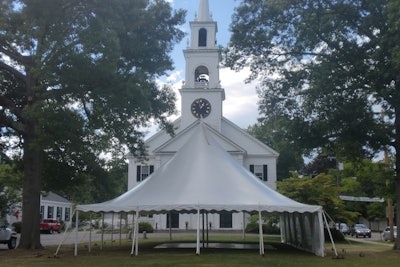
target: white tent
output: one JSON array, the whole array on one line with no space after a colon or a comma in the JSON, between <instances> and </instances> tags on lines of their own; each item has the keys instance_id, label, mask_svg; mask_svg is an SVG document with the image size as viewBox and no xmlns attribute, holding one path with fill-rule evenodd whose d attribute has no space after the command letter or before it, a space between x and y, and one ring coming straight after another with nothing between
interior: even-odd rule
<instances>
[{"instance_id":1,"label":"white tent","mask_svg":"<svg viewBox=\"0 0 400 267\"><path fill-rule=\"evenodd\" d=\"M106 202L95 204L77 206L77 211L90 212L134 212L137 218L140 213L154 214L175 211L183 213L198 213L197 240L197 253L200 252L199 244L200 212L239 211L264 213L276 213L281 215L281 236L282 242L296 246L320 256L324 256L324 239L322 214L322 207L318 206L302 204L282 195L265 185L256 177L235 160L229 153L222 149L212 136L212 130L204 123L199 121L185 145L167 162L160 167L142 183L116 198ZM260 222L260 253L263 253L262 230ZM137 228L134 235L136 239L136 254L137 252Z\"/></svg>"}]
</instances>

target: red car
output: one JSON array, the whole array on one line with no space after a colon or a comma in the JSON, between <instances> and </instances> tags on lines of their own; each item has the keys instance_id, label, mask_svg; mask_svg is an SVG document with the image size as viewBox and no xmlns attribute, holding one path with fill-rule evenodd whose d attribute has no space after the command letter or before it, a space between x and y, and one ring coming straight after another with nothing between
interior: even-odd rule
<instances>
[{"instance_id":1,"label":"red car","mask_svg":"<svg viewBox=\"0 0 400 267\"><path fill-rule=\"evenodd\" d=\"M60 233L61 231L61 224L55 219L43 219L40 223L40 230L41 232L45 232L50 234L54 232L56 232Z\"/></svg>"}]
</instances>

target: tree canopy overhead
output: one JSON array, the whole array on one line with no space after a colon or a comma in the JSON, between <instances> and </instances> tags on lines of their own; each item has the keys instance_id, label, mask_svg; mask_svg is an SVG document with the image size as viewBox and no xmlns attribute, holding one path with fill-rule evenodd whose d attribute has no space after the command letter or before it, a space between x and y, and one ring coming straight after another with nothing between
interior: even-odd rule
<instances>
[{"instance_id":1,"label":"tree canopy overhead","mask_svg":"<svg viewBox=\"0 0 400 267\"><path fill-rule=\"evenodd\" d=\"M167 117L175 111L174 102L175 97L169 87L159 88L155 79L174 67L169 55L175 43L179 42L185 34L178 27L184 23L185 11L172 9L169 3L163 0L119 0L115 1L79 0L6 0L0 2L0 119L1 149L23 148L24 179L23 192L23 219L20 246L27 248L40 248L39 221L39 201L44 162L62 163L79 173L88 170L87 162L105 152L115 155L125 153L124 146L134 155L143 155L143 134L139 128L148 125L150 119L165 123Z\"/></svg>"},{"instance_id":2,"label":"tree canopy overhead","mask_svg":"<svg viewBox=\"0 0 400 267\"><path fill-rule=\"evenodd\" d=\"M306 152L317 149L340 159L346 159L366 156L370 157L380 150L392 148L396 155L396 187L397 203L400 203L400 16L400 0L378 0L374 1L354 0L301 0L297 1L253 0L243 0L236 9L231 26L232 34L231 41L225 57L226 65L234 69L240 69L247 66L252 70L249 79L260 79L259 96L260 124L270 124L277 120L285 122L285 134L288 140L292 140ZM396 247L400 249L400 237L396 241ZM397 214L400 214L400 205L397 205ZM396 223L400 225L400 215Z\"/></svg>"}]
</instances>

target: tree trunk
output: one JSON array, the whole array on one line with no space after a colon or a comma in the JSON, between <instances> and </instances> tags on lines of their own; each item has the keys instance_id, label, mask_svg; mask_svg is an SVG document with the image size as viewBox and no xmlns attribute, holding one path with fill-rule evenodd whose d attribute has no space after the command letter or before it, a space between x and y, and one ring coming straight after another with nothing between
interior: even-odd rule
<instances>
[{"instance_id":1,"label":"tree trunk","mask_svg":"<svg viewBox=\"0 0 400 267\"><path fill-rule=\"evenodd\" d=\"M24 153L23 157L24 169L23 194L22 215L21 236L19 246L20 248L31 249L38 249L42 248L40 240L40 230L39 226L40 222L40 202L41 186L42 164L42 150L35 144L34 139L25 136L24 141Z\"/></svg>"}]
</instances>

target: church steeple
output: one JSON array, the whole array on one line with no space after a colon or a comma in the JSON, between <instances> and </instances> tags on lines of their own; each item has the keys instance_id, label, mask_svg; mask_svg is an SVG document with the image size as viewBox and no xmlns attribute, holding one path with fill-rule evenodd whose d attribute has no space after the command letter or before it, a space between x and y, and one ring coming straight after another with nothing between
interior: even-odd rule
<instances>
[{"instance_id":1,"label":"church steeple","mask_svg":"<svg viewBox=\"0 0 400 267\"><path fill-rule=\"evenodd\" d=\"M193 105L194 101L199 99L209 107L206 116L202 116L204 120L215 128L220 131L222 115L222 102L225 98L224 89L221 88L219 74L220 50L217 45L216 37L217 29L217 23L212 20L209 9L209 0L200 0L198 14L193 21L190 21L190 42L187 48L183 51L186 63L185 74L185 83L180 91L182 98L182 106L181 127L185 127L198 119L199 115L193 113L196 108Z\"/></svg>"},{"instance_id":2,"label":"church steeple","mask_svg":"<svg viewBox=\"0 0 400 267\"><path fill-rule=\"evenodd\" d=\"M200 0L198 15L197 20L200 21L211 21L212 19L210 15L209 8L209 1L207 0Z\"/></svg>"}]
</instances>

